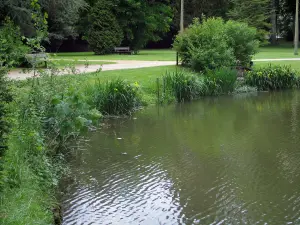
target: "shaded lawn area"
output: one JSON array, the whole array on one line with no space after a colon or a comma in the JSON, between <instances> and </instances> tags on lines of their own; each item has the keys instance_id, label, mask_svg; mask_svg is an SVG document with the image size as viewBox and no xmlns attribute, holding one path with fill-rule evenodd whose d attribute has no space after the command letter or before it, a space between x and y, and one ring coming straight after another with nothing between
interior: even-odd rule
<instances>
[{"instance_id":1,"label":"shaded lawn area","mask_svg":"<svg viewBox=\"0 0 300 225\"><path fill-rule=\"evenodd\" d=\"M171 49L164 49L160 50L141 50L138 55L120 55L116 54L106 55L96 55L92 52L77 52L50 54L53 58L58 59L64 59L69 61L72 60L127 60L150 61L176 61L176 52ZM269 46L261 47L258 54L255 55L254 59L264 59L287 58L300 58L300 56L294 56L293 43L284 43L277 46Z\"/></svg>"},{"instance_id":2,"label":"shaded lawn area","mask_svg":"<svg viewBox=\"0 0 300 225\"><path fill-rule=\"evenodd\" d=\"M176 61L176 52L171 49L165 49L161 50L142 50L136 55L127 55L123 54L121 55L117 54L103 55L96 55L92 52L85 52L65 53L49 54L56 59L81 60L128 60L149 61Z\"/></svg>"}]
</instances>

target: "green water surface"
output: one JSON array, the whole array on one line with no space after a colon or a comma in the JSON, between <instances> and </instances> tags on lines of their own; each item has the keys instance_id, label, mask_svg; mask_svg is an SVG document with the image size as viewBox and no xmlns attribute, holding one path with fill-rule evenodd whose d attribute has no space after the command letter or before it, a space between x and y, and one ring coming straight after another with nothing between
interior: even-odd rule
<instances>
[{"instance_id":1,"label":"green water surface","mask_svg":"<svg viewBox=\"0 0 300 225\"><path fill-rule=\"evenodd\" d=\"M157 108L148 108L137 113L128 119L117 119L106 121L105 126L97 132L91 134L85 147L71 163L72 182L67 183L62 199L64 224L225 224L300 224L300 92L261 93L248 96L243 95L214 98L208 98L190 103Z\"/></svg>"}]
</instances>

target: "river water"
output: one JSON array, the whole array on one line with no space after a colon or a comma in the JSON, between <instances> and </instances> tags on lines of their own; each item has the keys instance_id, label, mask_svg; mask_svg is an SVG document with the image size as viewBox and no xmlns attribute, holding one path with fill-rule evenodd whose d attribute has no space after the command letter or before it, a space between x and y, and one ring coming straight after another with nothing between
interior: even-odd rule
<instances>
[{"instance_id":1,"label":"river water","mask_svg":"<svg viewBox=\"0 0 300 225\"><path fill-rule=\"evenodd\" d=\"M300 224L300 92L261 93L250 96L245 95L208 98L190 103L165 107L151 107L137 113L131 119L117 119L108 121L100 131L91 134L85 150L81 151L71 163L71 180L65 183L62 199L63 217L63 225L82 224L195 224Z\"/></svg>"}]
</instances>

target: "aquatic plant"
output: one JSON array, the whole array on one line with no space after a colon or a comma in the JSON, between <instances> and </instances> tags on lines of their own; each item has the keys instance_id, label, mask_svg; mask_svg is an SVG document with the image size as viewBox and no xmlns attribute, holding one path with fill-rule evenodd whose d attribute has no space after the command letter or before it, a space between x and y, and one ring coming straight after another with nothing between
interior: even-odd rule
<instances>
[{"instance_id":1,"label":"aquatic plant","mask_svg":"<svg viewBox=\"0 0 300 225\"><path fill-rule=\"evenodd\" d=\"M223 94L227 94L233 92L235 87L235 85L237 78L237 71L235 70L230 69L230 68L223 67L215 70L207 70L204 75L206 77L206 81L208 88L210 91L211 95Z\"/></svg>"},{"instance_id":2,"label":"aquatic plant","mask_svg":"<svg viewBox=\"0 0 300 225\"><path fill-rule=\"evenodd\" d=\"M273 90L277 90L293 88L295 86L297 86L297 73L296 71L291 69L291 67L287 66L275 66L269 65L269 66L261 68L256 69L253 71L248 72L245 77L245 83L250 86L253 86L258 88L258 90L264 91Z\"/></svg>"},{"instance_id":3,"label":"aquatic plant","mask_svg":"<svg viewBox=\"0 0 300 225\"><path fill-rule=\"evenodd\" d=\"M182 102L189 101L202 95L201 91L202 92L204 88L204 84L203 79L198 79L200 78L195 75L187 72L181 71L176 71L178 72L171 73L167 73L164 77L166 88L169 92L170 90L176 98L177 102Z\"/></svg>"},{"instance_id":4,"label":"aquatic plant","mask_svg":"<svg viewBox=\"0 0 300 225\"><path fill-rule=\"evenodd\" d=\"M139 94L139 87L138 83L130 84L120 79L117 79L112 81L104 83L105 84L99 83L93 88L93 94L92 92L93 99L93 103L100 112L105 115L127 115L131 113L141 105L141 98Z\"/></svg>"}]
</instances>

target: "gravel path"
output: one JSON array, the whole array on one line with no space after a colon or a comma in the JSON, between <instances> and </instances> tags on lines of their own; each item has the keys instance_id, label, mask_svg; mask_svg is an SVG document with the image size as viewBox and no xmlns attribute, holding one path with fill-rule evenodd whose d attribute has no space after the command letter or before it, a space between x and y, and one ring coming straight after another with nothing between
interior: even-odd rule
<instances>
[{"instance_id":1,"label":"gravel path","mask_svg":"<svg viewBox=\"0 0 300 225\"><path fill-rule=\"evenodd\" d=\"M100 65L102 61L103 62L112 62L116 64L106 64L102 65L102 66L102 71L119 70L132 69L152 67L154 67L176 65L176 61L145 61L125 60L89 60L87 61L94 62L99 62ZM9 74L9 78L22 80L33 77L33 72L28 73L24 73L21 69L15 69L17 70L12 70ZM90 65L86 68L84 65L79 65L77 66L76 67L76 72L77 74L84 73L96 72L101 66L99 65ZM279 59L257 59L252 61L257 62L262 62L283 61L300 61L300 58L281 58L283 59L277 58ZM65 70L66 71L61 71L60 75L63 75L72 74L72 72ZM82 62L86 62L86 60L78 60L76 61Z\"/></svg>"},{"instance_id":2,"label":"gravel path","mask_svg":"<svg viewBox=\"0 0 300 225\"><path fill-rule=\"evenodd\" d=\"M88 61L95 62L99 62L100 65L102 61L107 62L112 62L116 64L104 64L101 66L99 65L90 65L87 67L83 66L85 65L80 65L76 66L76 74L95 72L101 68L102 67L102 71L118 70L131 69L154 67L165 66L176 65L176 61L136 61L130 60L132 61L120 60L90 60ZM9 78L14 79L22 80L33 77L34 76L33 72L25 73L20 69L16 69L9 72ZM71 74L73 73L65 69L65 71L61 71L60 75L64 75ZM85 62L85 60L77 60L80 61Z\"/></svg>"}]
</instances>

